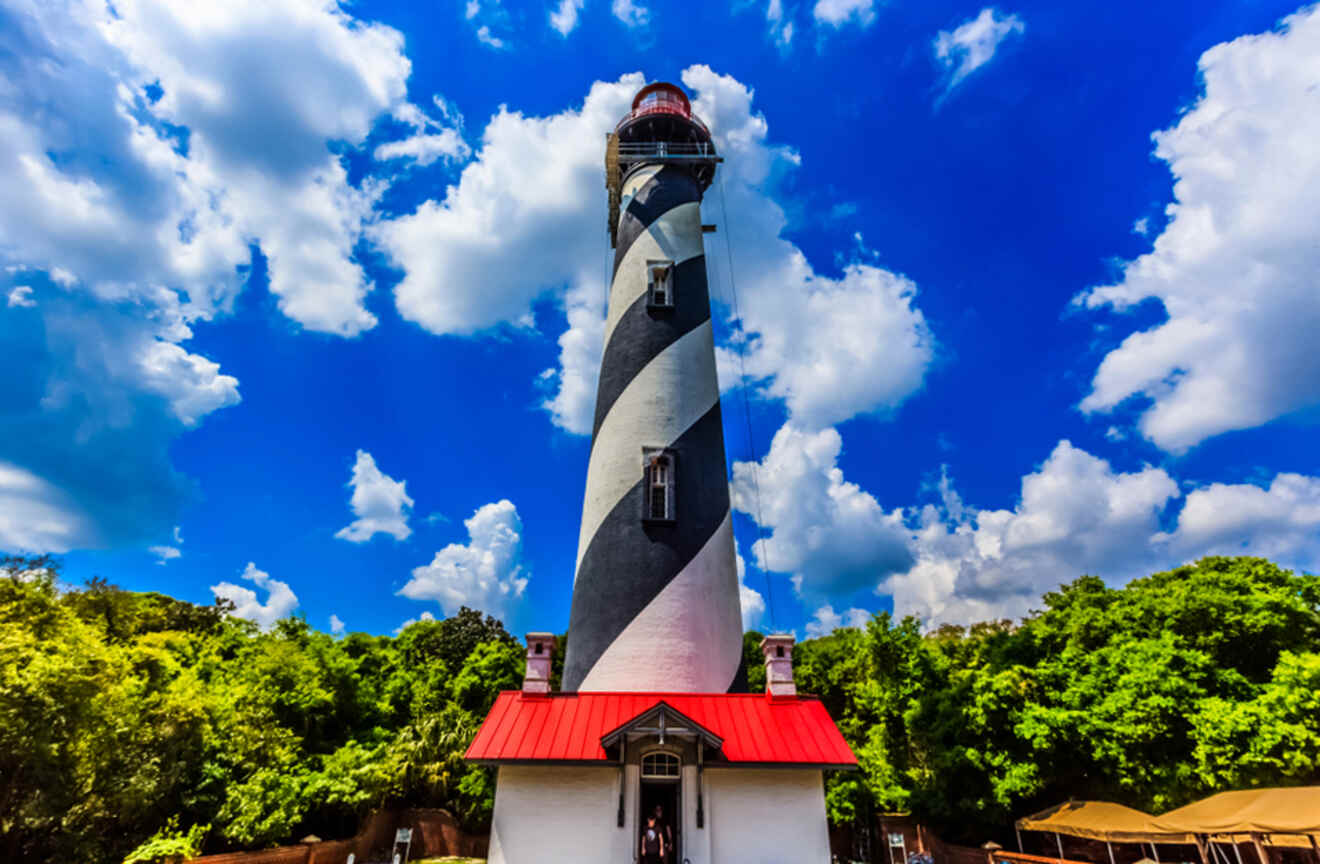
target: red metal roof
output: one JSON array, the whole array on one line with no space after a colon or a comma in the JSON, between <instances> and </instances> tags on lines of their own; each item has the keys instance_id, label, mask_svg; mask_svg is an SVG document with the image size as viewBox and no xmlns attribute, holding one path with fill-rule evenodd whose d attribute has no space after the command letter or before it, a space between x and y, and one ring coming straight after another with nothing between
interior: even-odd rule
<instances>
[{"instance_id":1,"label":"red metal roof","mask_svg":"<svg viewBox=\"0 0 1320 864\"><path fill-rule=\"evenodd\" d=\"M729 763L784 764L854 767L857 760L821 702L813 697L770 698L762 694L638 693L586 692L526 696L520 691L502 691L464 757L476 761L556 761L581 762L608 760L600 738L662 702L724 739L720 753Z\"/></svg>"}]
</instances>

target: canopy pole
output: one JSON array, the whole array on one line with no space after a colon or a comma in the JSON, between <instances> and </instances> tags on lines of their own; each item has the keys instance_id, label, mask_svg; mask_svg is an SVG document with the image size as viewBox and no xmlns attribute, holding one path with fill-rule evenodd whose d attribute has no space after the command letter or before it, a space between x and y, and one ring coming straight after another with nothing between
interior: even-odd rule
<instances>
[{"instance_id":1,"label":"canopy pole","mask_svg":"<svg viewBox=\"0 0 1320 864\"><path fill-rule=\"evenodd\" d=\"M1116 864L1113 850L1111 842L1109 840L1105 840L1110 862L1110 864Z\"/></svg>"},{"instance_id":2,"label":"canopy pole","mask_svg":"<svg viewBox=\"0 0 1320 864\"><path fill-rule=\"evenodd\" d=\"M1318 843L1315 835L1307 835L1310 841L1312 849L1315 854L1318 864L1320 864L1320 843Z\"/></svg>"},{"instance_id":3,"label":"canopy pole","mask_svg":"<svg viewBox=\"0 0 1320 864\"><path fill-rule=\"evenodd\" d=\"M1204 835L1196 834L1192 835L1197 846L1202 864L1210 864L1206 848L1207 842Z\"/></svg>"},{"instance_id":4,"label":"canopy pole","mask_svg":"<svg viewBox=\"0 0 1320 864\"><path fill-rule=\"evenodd\" d=\"M1261 841L1261 835L1257 833L1252 833L1250 837L1260 860L1260 864L1270 864L1269 858Z\"/></svg>"},{"instance_id":5,"label":"canopy pole","mask_svg":"<svg viewBox=\"0 0 1320 864\"><path fill-rule=\"evenodd\" d=\"M1237 862L1237 864L1244 864L1241 854L1239 845L1237 842L1233 842L1232 844Z\"/></svg>"},{"instance_id":6,"label":"canopy pole","mask_svg":"<svg viewBox=\"0 0 1320 864\"><path fill-rule=\"evenodd\" d=\"M1152 850L1153 860L1157 863L1155 864L1160 864L1160 860L1157 845L1153 840L1150 844L1151 852Z\"/></svg>"},{"instance_id":7,"label":"canopy pole","mask_svg":"<svg viewBox=\"0 0 1320 864\"><path fill-rule=\"evenodd\" d=\"M1015 824L1015 832L1019 854L1024 853L1021 831Z\"/></svg>"},{"instance_id":8,"label":"canopy pole","mask_svg":"<svg viewBox=\"0 0 1320 864\"><path fill-rule=\"evenodd\" d=\"M1061 863L1064 859L1063 849L1062 847L1060 835L1058 832L1053 832L1056 839L1056 843L1058 850L1058 857Z\"/></svg>"}]
</instances>

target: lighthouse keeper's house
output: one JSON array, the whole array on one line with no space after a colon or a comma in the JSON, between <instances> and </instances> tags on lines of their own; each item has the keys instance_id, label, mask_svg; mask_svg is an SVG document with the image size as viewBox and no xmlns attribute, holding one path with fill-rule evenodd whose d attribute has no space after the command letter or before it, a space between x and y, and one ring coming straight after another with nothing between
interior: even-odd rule
<instances>
[{"instance_id":1,"label":"lighthouse keeper's house","mask_svg":"<svg viewBox=\"0 0 1320 864\"><path fill-rule=\"evenodd\" d=\"M546 862L621 864L637 860L644 818L659 804L674 833L673 863L754 862L758 864L826 864L830 857L822 772L856 768L856 759L818 698L797 695L792 679L792 636L768 636L762 644L767 673L766 694L723 694L603 692L550 692L548 683L554 636L543 633L528 634L527 676L522 691L502 692L465 756L470 760L499 767L490 850L490 864L534 864Z\"/></svg>"}]
</instances>

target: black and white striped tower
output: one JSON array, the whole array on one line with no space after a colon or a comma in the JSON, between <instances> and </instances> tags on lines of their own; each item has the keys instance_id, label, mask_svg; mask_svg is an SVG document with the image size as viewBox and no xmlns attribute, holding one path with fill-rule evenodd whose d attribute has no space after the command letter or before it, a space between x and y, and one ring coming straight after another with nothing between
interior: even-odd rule
<instances>
[{"instance_id":1,"label":"black and white striped tower","mask_svg":"<svg viewBox=\"0 0 1320 864\"><path fill-rule=\"evenodd\" d=\"M674 85L659 83L643 88L607 143L606 165L615 256L584 503L563 682L563 690L726 692L739 676L742 642L739 594L699 203L719 161L706 126L692 114L686 95Z\"/></svg>"}]
</instances>

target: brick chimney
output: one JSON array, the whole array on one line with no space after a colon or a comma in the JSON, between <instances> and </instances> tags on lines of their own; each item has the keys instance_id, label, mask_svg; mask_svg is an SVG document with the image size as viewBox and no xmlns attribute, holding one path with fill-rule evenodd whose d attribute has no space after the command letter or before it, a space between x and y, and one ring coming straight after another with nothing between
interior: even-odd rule
<instances>
[{"instance_id":1,"label":"brick chimney","mask_svg":"<svg viewBox=\"0 0 1320 864\"><path fill-rule=\"evenodd\" d=\"M769 697L796 697L796 688L793 677L792 662L792 651L795 639L792 634L772 634L763 639L760 646L765 658L766 682L766 692Z\"/></svg>"},{"instance_id":2,"label":"brick chimney","mask_svg":"<svg viewBox=\"0 0 1320 864\"><path fill-rule=\"evenodd\" d=\"M531 632L526 635L527 652L526 657L526 669L522 690L523 694L548 694L550 690L551 665L557 638L553 634L544 632Z\"/></svg>"}]
</instances>

